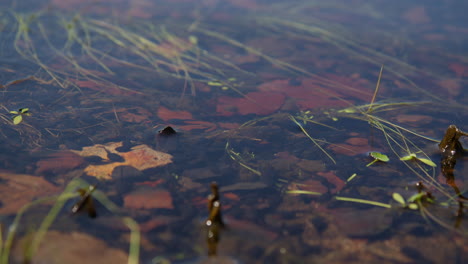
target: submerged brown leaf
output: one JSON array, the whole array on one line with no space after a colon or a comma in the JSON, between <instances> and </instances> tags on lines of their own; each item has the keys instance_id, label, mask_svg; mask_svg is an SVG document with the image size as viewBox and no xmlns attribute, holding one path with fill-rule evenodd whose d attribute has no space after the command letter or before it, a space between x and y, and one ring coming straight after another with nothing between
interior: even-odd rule
<instances>
[{"instance_id":1,"label":"submerged brown leaf","mask_svg":"<svg viewBox=\"0 0 468 264\"><path fill-rule=\"evenodd\" d=\"M0 175L0 204L1 202L0 214L15 214L21 207L38 198L52 195L58 192L59 188L50 183L41 177L22 174L18 174L3 172Z\"/></svg>"},{"instance_id":2,"label":"submerged brown leaf","mask_svg":"<svg viewBox=\"0 0 468 264\"><path fill-rule=\"evenodd\" d=\"M85 264L89 263L114 264L127 263L128 257L126 253L122 250L108 247L105 242L87 234L75 232L69 233L64 233L56 231L49 231L44 237L37 252L30 263L33 264L45 263L50 264L61 264L65 263L70 264ZM22 263L24 255L24 248L30 241L30 237L26 237L19 241L18 245L14 251L14 257L17 261L17 263Z\"/></svg>"},{"instance_id":3,"label":"submerged brown leaf","mask_svg":"<svg viewBox=\"0 0 468 264\"><path fill-rule=\"evenodd\" d=\"M122 146L123 142L113 142L103 145L99 144L89 147L84 147L82 151L72 151L84 157L93 156L99 156L105 161L109 161L108 153L116 154L122 157L124 161L120 162L114 162L102 165L89 165L84 170L88 175L96 177L100 179L111 179L112 171L119 166L131 166L141 171L147 169L162 166L172 162L172 155L151 149L148 145L141 145L135 146L128 152L120 152L115 149Z\"/></svg>"},{"instance_id":4,"label":"submerged brown leaf","mask_svg":"<svg viewBox=\"0 0 468 264\"><path fill-rule=\"evenodd\" d=\"M167 191L163 190L141 190L127 194L124 198L124 206L128 208L141 209L172 209L174 208L171 194Z\"/></svg>"},{"instance_id":5,"label":"submerged brown leaf","mask_svg":"<svg viewBox=\"0 0 468 264\"><path fill-rule=\"evenodd\" d=\"M48 158L40 160L36 163L37 167L35 173L40 174L46 172L51 172L58 173L73 169L79 166L84 162L83 158L75 153L68 151L61 151L50 155L49 154Z\"/></svg>"},{"instance_id":6,"label":"submerged brown leaf","mask_svg":"<svg viewBox=\"0 0 468 264\"><path fill-rule=\"evenodd\" d=\"M236 97L222 96L218 98L216 110L219 115L224 116L231 116L236 114L245 115L250 114L267 115L279 110L285 101L285 97L282 93L265 91L263 92L255 92L247 93L244 97L240 98Z\"/></svg>"}]
</instances>

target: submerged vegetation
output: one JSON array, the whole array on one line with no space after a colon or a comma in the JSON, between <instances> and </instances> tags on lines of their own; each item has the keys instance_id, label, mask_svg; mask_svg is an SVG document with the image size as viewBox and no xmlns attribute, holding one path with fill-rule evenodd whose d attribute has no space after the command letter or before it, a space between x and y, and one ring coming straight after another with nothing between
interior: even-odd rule
<instances>
[{"instance_id":1,"label":"submerged vegetation","mask_svg":"<svg viewBox=\"0 0 468 264\"><path fill-rule=\"evenodd\" d=\"M0 139L5 148L4 153L20 153L25 159L4 155L4 168L10 172L0 179L27 198L18 207L0 213L9 217L6 230L0 230L0 264L7 263L14 257L32 263L51 230L67 231L82 228L81 220L93 230L104 230L100 236L116 248L125 249L130 264L149 259L156 261L185 261L199 255L218 257L222 254L244 256L243 252L257 252L245 257L272 263L343 262L358 251L373 259L407 263L414 260L402 249L421 237L413 234L421 230L441 240L436 243L460 245L448 235L450 229L464 242L467 235L466 202L466 182L456 164L464 154L463 146L466 99L456 98L461 92L449 81L451 98L446 98L430 81L440 84L445 77L440 70L412 65L409 51L400 52L408 43L403 37L399 46L380 46L390 37L377 34L378 44L366 39L363 32L349 30L343 22L334 17L304 16L303 11L324 8L318 3L302 4L300 9L285 3L269 7L286 11L275 17L260 12L237 20L224 13L209 16L195 12L189 16L172 15L147 18L70 14L48 10L30 13L13 11L0 13L3 49L16 55L1 68ZM19 179L39 179L53 183L50 188L61 194L23 194L25 183L11 181L17 175ZM370 237L366 249L349 246L361 243ZM378 11L372 9L370 19L380 21ZM29 231L30 219L43 219ZM385 243L399 249L386 254ZM91 219L73 215L85 210ZM0 211L9 200L0 196ZM352 16L362 16L361 11L349 10ZM45 216L35 212L51 207ZM100 182L90 186L82 178ZM205 194L210 189L207 214ZM452 123L461 126L450 125L441 140L438 136ZM19 254L14 249L16 244L24 247ZM70 216L77 220L68 222L62 219ZM412 61L426 54L421 50ZM402 231L392 231L396 224Z\"/></svg>"}]
</instances>

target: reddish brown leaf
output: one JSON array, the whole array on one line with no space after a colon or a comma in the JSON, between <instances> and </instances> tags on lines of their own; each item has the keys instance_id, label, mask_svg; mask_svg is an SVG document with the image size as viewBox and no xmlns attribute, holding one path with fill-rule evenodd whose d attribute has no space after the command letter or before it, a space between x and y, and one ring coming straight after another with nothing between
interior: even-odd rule
<instances>
[{"instance_id":1,"label":"reddish brown leaf","mask_svg":"<svg viewBox=\"0 0 468 264\"><path fill-rule=\"evenodd\" d=\"M151 112L143 108L139 107L134 107L132 108L119 108L114 110L117 114L117 115L122 121L136 123L140 123L147 120L152 116Z\"/></svg>"},{"instance_id":2,"label":"reddish brown leaf","mask_svg":"<svg viewBox=\"0 0 468 264\"><path fill-rule=\"evenodd\" d=\"M453 63L449 65L449 68L453 71L454 71L457 77L468 77L468 65L466 65L458 63Z\"/></svg>"},{"instance_id":3,"label":"reddish brown leaf","mask_svg":"<svg viewBox=\"0 0 468 264\"><path fill-rule=\"evenodd\" d=\"M229 224L229 226L236 230L240 232L245 232L251 235L256 237L260 237L264 239L268 239L273 240L278 237L278 234L274 232L267 229L263 226L258 225L249 221L242 220L238 220L233 218L228 218L227 221Z\"/></svg>"},{"instance_id":4,"label":"reddish brown leaf","mask_svg":"<svg viewBox=\"0 0 468 264\"><path fill-rule=\"evenodd\" d=\"M285 97L283 94L275 92L252 92L247 94L243 98L223 96L219 97L217 103L217 114L224 116L230 116L236 114L245 115L250 114L267 115L272 113L278 110L282 105L284 103Z\"/></svg>"},{"instance_id":5,"label":"reddish brown leaf","mask_svg":"<svg viewBox=\"0 0 468 264\"><path fill-rule=\"evenodd\" d=\"M324 177L327 181L335 186L336 187L332 189L329 191L333 194L334 194L338 192L345 186L345 182L335 175L335 173L331 172L318 172L317 174L320 176Z\"/></svg>"},{"instance_id":6,"label":"reddish brown leaf","mask_svg":"<svg viewBox=\"0 0 468 264\"><path fill-rule=\"evenodd\" d=\"M168 191L162 190L144 190L142 191L134 192L126 195L124 198L124 205L126 208L141 209L172 209L174 208L171 195Z\"/></svg>"},{"instance_id":7,"label":"reddish brown leaf","mask_svg":"<svg viewBox=\"0 0 468 264\"><path fill-rule=\"evenodd\" d=\"M163 106L160 106L157 112L158 117L165 121L176 119L181 119L185 120L189 119L193 119L193 117L191 113L186 111L173 111Z\"/></svg>"},{"instance_id":8,"label":"reddish brown leaf","mask_svg":"<svg viewBox=\"0 0 468 264\"><path fill-rule=\"evenodd\" d=\"M299 161L300 161L300 159L294 155L289 152L285 151L283 152L279 152L273 155L277 158L286 160L292 162L290 163L295 163Z\"/></svg>"},{"instance_id":9,"label":"reddish brown leaf","mask_svg":"<svg viewBox=\"0 0 468 264\"><path fill-rule=\"evenodd\" d=\"M368 143L368 140L364 138L352 137L354 138L350 138L345 141L348 144L332 144L327 147L336 153L349 156L353 156L362 154L375 149L371 147Z\"/></svg>"},{"instance_id":10,"label":"reddish brown leaf","mask_svg":"<svg viewBox=\"0 0 468 264\"><path fill-rule=\"evenodd\" d=\"M148 232L160 226L168 225L169 224L175 220L174 217L162 216L158 216L155 218L153 218L147 221L140 224L139 223L140 229L140 231L144 233Z\"/></svg>"},{"instance_id":11,"label":"reddish brown leaf","mask_svg":"<svg viewBox=\"0 0 468 264\"><path fill-rule=\"evenodd\" d=\"M426 124L428 124L432 122L432 118L431 116L423 115L407 115L401 114L403 115L399 115L396 117L396 121L400 123L406 123L407 125L416 126L420 126Z\"/></svg>"},{"instance_id":12,"label":"reddish brown leaf","mask_svg":"<svg viewBox=\"0 0 468 264\"><path fill-rule=\"evenodd\" d=\"M438 82L439 85L446 90L451 97L452 98L456 96L460 95L460 94L462 90L462 86L460 82L458 80L454 79L445 79L443 80L438 81Z\"/></svg>"},{"instance_id":13,"label":"reddish brown leaf","mask_svg":"<svg viewBox=\"0 0 468 264\"><path fill-rule=\"evenodd\" d=\"M60 189L42 178L42 177L33 176L29 175L0 172L0 201L1 203L0 214L14 214L22 207L35 199L56 194Z\"/></svg>"},{"instance_id":14,"label":"reddish brown leaf","mask_svg":"<svg viewBox=\"0 0 468 264\"><path fill-rule=\"evenodd\" d=\"M137 183L134 185L145 185L149 186L153 188L159 185L160 184L166 182L162 179L157 179L159 180L151 181L146 181Z\"/></svg>"},{"instance_id":15,"label":"reddish brown leaf","mask_svg":"<svg viewBox=\"0 0 468 264\"><path fill-rule=\"evenodd\" d=\"M426 10L424 6L417 6L408 10L404 13L403 14L403 18L407 21L414 24L419 24L428 23L430 22L430 18L427 14Z\"/></svg>"},{"instance_id":16,"label":"reddish brown leaf","mask_svg":"<svg viewBox=\"0 0 468 264\"><path fill-rule=\"evenodd\" d=\"M225 129L235 129L239 127L241 125L237 123L218 123L219 127Z\"/></svg>"},{"instance_id":17,"label":"reddish brown leaf","mask_svg":"<svg viewBox=\"0 0 468 264\"><path fill-rule=\"evenodd\" d=\"M303 191L317 192L321 194L327 193L328 189L328 188L324 186L321 182L317 180L313 180L309 179L299 184L293 183L288 186L288 191L302 190Z\"/></svg>"},{"instance_id":18,"label":"reddish brown leaf","mask_svg":"<svg viewBox=\"0 0 468 264\"><path fill-rule=\"evenodd\" d=\"M368 145L368 139L365 138L354 137L347 139L345 142L351 145L358 146L364 146Z\"/></svg>"},{"instance_id":19,"label":"reddish brown leaf","mask_svg":"<svg viewBox=\"0 0 468 264\"><path fill-rule=\"evenodd\" d=\"M342 99L349 100L357 99L366 100L370 100L372 94L365 88L368 86L368 82L362 79L331 75L327 75L327 78L334 81L330 81L323 79L306 78L294 81L288 80L276 80L266 83L261 84L258 88L261 91L279 92L295 100L297 106L301 109L310 109L320 107L343 107L349 104Z\"/></svg>"},{"instance_id":20,"label":"reddish brown leaf","mask_svg":"<svg viewBox=\"0 0 468 264\"><path fill-rule=\"evenodd\" d=\"M122 250L108 247L105 242L87 234L75 232L69 233L63 233L56 231L48 231L44 237L35 255L29 263L35 264L36 263L59 264L67 263L68 264L98 263L107 264L121 264L128 263L128 255ZM19 241L18 245L14 249L13 258L16 260L15 263L25 263L24 256L26 246L31 244L31 237L25 237Z\"/></svg>"},{"instance_id":21,"label":"reddish brown leaf","mask_svg":"<svg viewBox=\"0 0 468 264\"><path fill-rule=\"evenodd\" d=\"M231 192L226 192L228 193L224 193L223 196L224 197L231 200L236 201L240 201L240 197L236 194Z\"/></svg>"},{"instance_id":22,"label":"reddish brown leaf","mask_svg":"<svg viewBox=\"0 0 468 264\"><path fill-rule=\"evenodd\" d=\"M61 151L51 155L47 158L36 162L37 168L35 172L37 174L41 174L45 172L49 172L58 173L73 169L83 164L84 160L82 157L77 154L70 151Z\"/></svg>"},{"instance_id":23,"label":"reddish brown leaf","mask_svg":"<svg viewBox=\"0 0 468 264\"><path fill-rule=\"evenodd\" d=\"M328 148L334 151L335 153L349 156L353 156L365 153L366 152L371 150L372 148L369 146L356 146L344 144L332 144L334 145L330 145Z\"/></svg>"},{"instance_id":24,"label":"reddish brown leaf","mask_svg":"<svg viewBox=\"0 0 468 264\"><path fill-rule=\"evenodd\" d=\"M179 129L187 131L198 129L208 131L208 132L211 131L215 130L217 127L218 126L214 123L203 121L185 121L185 122L187 125L178 126Z\"/></svg>"}]
</instances>

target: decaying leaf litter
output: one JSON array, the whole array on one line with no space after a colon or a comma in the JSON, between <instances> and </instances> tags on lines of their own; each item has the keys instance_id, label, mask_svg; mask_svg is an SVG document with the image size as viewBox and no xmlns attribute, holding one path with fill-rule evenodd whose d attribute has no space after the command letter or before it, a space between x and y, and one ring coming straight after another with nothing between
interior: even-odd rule
<instances>
[{"instance_id":1,"label":"decaying leaf litter","mask_svg":"<svg viewBox=\"0 0 468 264\"><path fill-rule=\"evenodd\" d=\"M28 167L12 169L10 174L40 172L38 176L51 180L61 188L73 178L84 175L88 167L110 165L111 169L99 172L108 179L97 186L151 233L141 246L143 255L176 257L177 253L168 253L172 243L183 244L183 253L193 257L199 249L193 246L197 236L177 237L177 231L182 226L193 235L199 228L194 217L208 191L209 183L214 180L220 184L224 208L235 232L223 234L219 246L227 247L219 254L238 255L254 247L262 248L261 259L296 262L321 259L344 261L350 254L410 263L411 258L401 252L402 247L412 247L416 243L430 243L416 236L402 235L396 230L391 238L359 243L355 237L377 236L392 229L392 222L429 220L421 226L428 228L437 222L435 240L456 248L464 238L450 239L441 234L447 230L464 233L464 218L454 230L449 214L460 209L456 194L438 175L440 168L431 146L447 127L447 116L466 108L459 103L447 106L445 99L418 87L412 80L421 70L369 47L359 48L359 41L336 27L328 27L317 21L297 22L282 18L256 17L253 21L262 28L258 37L252 40L232 37L221 27L215 29L207 23L180 23L173 27L157 26L142 22L133 30L112 22L78 15L67 18L48 13L33 14L15 13L10 18L16 30L13 40L15 50L30 63L41 68L5 81L2 121L2 140L10 149L18 145L36 152ZM281 56L282 40L271 36L285 31L292 41L328 44L343 49L346 56L333 64L303 66L300 52L289 57ZM155 169L140 168L124 156L138 145L173 156L175 163ZM421 181L435 197L435 203L427 203L411 216L397 204L391 204L393 192L409 197L418 192L412 181ZM44 159L43 149L53 156L58 151L79 150L86 147L99 149L105 154L84 158L67 154L68 165L57 170L33 168ZM425 99L403 101L392 99L392 94L384 90L379 92L375 101L372 97L379 67L382 62L386 66L382 83L383 87L398 85L417 96L422 94ZM418 114L432 117L431 127L439 127L437 135L415 124L396 123L399 115ZM374 65L366 69L376 78L362 78L358 73L348 76L318 73L325 71L344 72L350 71L349 58L357 58L362 65ZM167 203L146 207L136 200L155 195L154 187L159 199L174 199L174 206ZM389 162L365 167L370 161L367 152L384 153L390 157ZM28 108L32 113L15 126L8 112ZM173 138L162 138L156 133L167 124L181 129ZM278 40L279 48L263 51L254 43L269 38ZM243 240L251 234L260 239L241 245L229 242ZM412 155L435 163L438 167L404 158ZM21 164L17 157L4 160L5 167L13 168L12 164ZM125 181L132 183L128 189L120 189L112 182ZM302 230L298 236L282 236L283 230ZM310 254L310 246L324 249L322 254ZM254 73L249 64L266 64ZM414 226L401 224L401 232L411 231ZM376 225L372 219L383 214L385 220ZM274 105L265 106L261 96L267 96ZM120 147L108 149L110 142L123 142ZM353 223L352 228L339 223L342 218ZM383 242L396 246L395 250L383 249ZM362 204L385 205L381 210ZM23 82L9 81L24 79L30 75L35 77ZM108 230L120 230L117 226L105 225ZM426 251L419 251L434 259L438 257ZM429 112L430 107L438 109L441 114ZM337 255L327 254L328 250L342 252ZM168 239L164 234L170 233L178 238ZM163 217L152 214L163 209ZM352 174L357 174L351 181L345 182ZM117 203L123 198L132 203ZM348 202L362 203L357 208ZM223 157L215 163L212 157ZM186 208L185 204L192 204L195 208ZM278 256L280 249L288 253ZM101 50L107 46L114 50ZM276 242L268 243L273 236Z\"/></svg>"}]
</instances>

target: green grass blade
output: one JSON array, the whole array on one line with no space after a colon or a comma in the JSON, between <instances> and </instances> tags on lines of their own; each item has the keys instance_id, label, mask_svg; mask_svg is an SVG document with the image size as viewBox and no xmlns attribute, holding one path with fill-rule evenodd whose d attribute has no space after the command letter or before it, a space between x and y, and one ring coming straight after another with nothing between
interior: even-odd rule
<instances>
[{"instance_id":1,"label":"green grass blade","mask_svg":"<svg viewBox=\"0 0 468 264\"><path fill-rule=\"evenodd\" d=\"M382 203L368 200L355 198L346 197L336 196L335 198L336 200L352 202L358 203L372 205L387 208L391 208L391 205L389 204Z\"/></svg>"},{"instance_id":2,"label":"green grass blade","mask_svg":"<svg viewBox=\"0 0 468 264\"><path fill-rule=\"evenodd\" d=\"M315 139L312 138L304 128L294 117L290 115L289 117L295 124L299 126L302 131L317 147L335 164L336 164L336 162L334 158L327 152L317 143Z\"/></svg>"},{"instance_id":3,"label":"green grass blade","mask_svg":"<svg viewBox=\"0 0 468 264\"><path fill-rule=\"evenodd\" d=\"M140 233L138 223L133 220L133 219L129 217L124 217L123 221L131 231L130 238L130 244L129 253L128 264L138 264L139 262L140 239Z\"/></svg>"},{"instance_id":4,"label":"green grass blade","mask_svg":"<svg viewBox=\"0 0 468 264\"><path fill-rule=\"evenodd\" d=\"M397 193L393 193L392 195L393 199L404 206L406 205L406 203L404 199L401 195L402 194Z\"/></svg>"},{"instance_id":5,"label":"green grass blade","mask_svg":"<svg viewBox=\"0 0 468 264\"><path fill-rule=\"evenodd\" d=\"M292 194L300 194L317 195L322 195L321 193L317 192L302 190L290 190L285 193Z\"/></svg>"}]
</instances>

